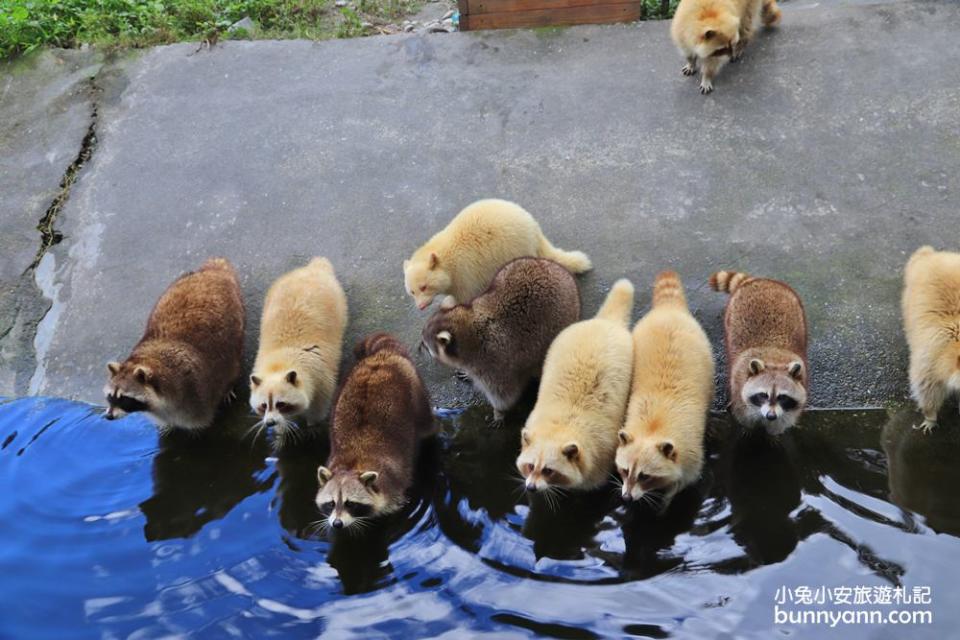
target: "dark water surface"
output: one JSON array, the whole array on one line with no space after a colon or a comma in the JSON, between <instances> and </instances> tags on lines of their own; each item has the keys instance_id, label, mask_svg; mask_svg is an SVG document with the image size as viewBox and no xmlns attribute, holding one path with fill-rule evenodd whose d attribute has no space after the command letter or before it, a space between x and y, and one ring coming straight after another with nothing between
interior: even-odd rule
<instances>
[{"instance_id":1,"label":"dark water surface","mask_svg":"<svg viewBox=\"0 0 960 640\"><path fill-rule=\"evenodd\" d=\"M204 637L473 637L489 633L501 637L770 638L774 637L947 638L960 635L960 425L953 419L928 436L910 429L917 417L913 412L815 412L779 444L739 436L724 417L711 422L710 463L699 486L680 495L665 515L622 507L613 489L563 499L557 510L523 496L512 465L519 443L517 420L496 431L486 426L481 408L444 421L443 434L423 451L416 496L405 512L359 535L323 540L314 533L315 468L326 456L324 436L274 457L265 442L241 438L251 419L225 417L217 435L160 439L144 418L104 421L97 407L55 399L22 399L0 403L0 638L147 637L193 634ZM774 604L780 590L856 587L930 587L931 605L812 605L823 610L932 610L933 623L907 626L774 624ZM781 609L812 608L788 602Z\"/></svg>"}]
</instances>

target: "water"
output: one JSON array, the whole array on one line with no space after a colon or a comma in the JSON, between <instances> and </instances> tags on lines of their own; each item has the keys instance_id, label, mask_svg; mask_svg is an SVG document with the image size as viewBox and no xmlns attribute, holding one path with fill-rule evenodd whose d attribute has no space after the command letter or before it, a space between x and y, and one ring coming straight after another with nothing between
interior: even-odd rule
<instances>
[{"instance_id":1,"label":"water","mask_svg":"<svg viewBox=\"0 0 960 640\"><path fill-rule=\"evenodd\" d=\"M423 451L415 497L406 510L362 536L341 536L331 542L313 535L315 470L326 454L323 437L274 458L265 442L240 438L251 420L243 416L225 417L218 436L159 439L151 425L136 416L108 423L96 407L54 399L19 399L0 404L0 638L149 637L189 634L206 637L477 637L533 637L768 638L772 637L955 638L960 620L960 500L960 424L946 424L926 437L910 428L918 417L911 412L820 412L808 414L803 427L775 446L765 440L738 437L725 417L711 422L710 461L700 486L679 496L666 515L624 509L612 490L567 498L555 512L537 499L528 504L513 471L519 423L492 431L481 408L445 418L443 434ZM832 630L824 626L774 623L774 600L781 587L897 587L930 586L932 605L899 607L933 611L933 624L908 626L852 625ZM888 611L891 607L863 605L851 609Z\"/></svg>"}]
</instances>

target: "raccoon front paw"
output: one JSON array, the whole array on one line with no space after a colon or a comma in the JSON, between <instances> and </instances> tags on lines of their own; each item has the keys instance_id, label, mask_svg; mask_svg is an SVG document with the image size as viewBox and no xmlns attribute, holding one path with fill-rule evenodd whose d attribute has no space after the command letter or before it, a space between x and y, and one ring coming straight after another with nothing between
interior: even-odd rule
<instances>
[{"instance_id":1,"label":"raccoon front paw","mask_svg":"<svg viewBox=\"0 0 960 640\"><path fill-rule=\"evenodd\" d=\"M696 67L690 64L687 64L682 67L681 71L683 75L688 77L695 75L697 71Z\"/></svg>"},{"instance_id":2,"label":"raccoon front paw","mask_svg":"<svg viewBox=\"0 0 960 640\"><path fill-rule=\"evenodd\" d=\"M936 421L928 419L926 419L919 425L913 425L913 430L919 430L926 434L930 433L937 425Z\"/></svg>"},{"instance_id":3,"label":"raccoon front paw","mask_svg":"<svg viewBox=\"0 0 960 640\"><path fill-rule=\"evenodd\" d=\"M465 371L459 370L455 370L455 376L458 380L466 382L471 382L469 375Z\"/></svg>"},{"instance_id":4,"label":"raccoon front paw","mask_svg":"<svg viewBox=\"0 0 960 640\"><path fill-rule=\"evenodd\" d=\"M504 422L504 415L501 411L494 410L492 417L488 421L488 425L493 428L499 428L503 426Z\"/></svg>"},{"instance_id":5,"label":"raccoon front paw","mask_svg":"<svg viewBox=\"0 0 960 640\"><path fill-rule=\"evenodd\" d=\"M714 87L711 81L702 80L699 88L701 94L706 95L714 91Z\"/></svg>"}]
</instances>

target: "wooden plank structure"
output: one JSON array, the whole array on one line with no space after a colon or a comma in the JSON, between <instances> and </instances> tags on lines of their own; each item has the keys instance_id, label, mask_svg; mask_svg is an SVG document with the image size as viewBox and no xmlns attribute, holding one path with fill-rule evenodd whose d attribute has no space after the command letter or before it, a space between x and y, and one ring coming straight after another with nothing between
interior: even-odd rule
<instances>
[{"instance_id":1,"label":"wooden plank structure","mask_svg":"<svg viewBox=\"0 0 960 640\"><path fill-rule=\"evenodd\" d=\"M642 17L642 0L458 0L460 17L459 27L461 31L485 29L521 28L634 21Z\"/></svg>"}]
</instances>

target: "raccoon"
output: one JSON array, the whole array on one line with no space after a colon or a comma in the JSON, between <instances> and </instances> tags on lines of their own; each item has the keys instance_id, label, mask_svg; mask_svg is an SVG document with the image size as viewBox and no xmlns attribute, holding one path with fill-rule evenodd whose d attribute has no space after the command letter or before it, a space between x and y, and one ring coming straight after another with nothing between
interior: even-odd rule
<instances>
[{"instance_id":1,"label":"raccoon","mask_svg":"<svg viewBox=\"0 0 960 640\"><path fill-rule=\"evenodd\" d=\"M779 22L782 13L774 0L680 0L671 24L671 34L673 41L688 62L682 69L683 76L692 76L699 71L701 75L700 91L703 95L712 92L714 78L728 61L739 59L755 31L754 23L759 19L769 28Z\"/></svg>"},{"instance_id":2,"label":"raccoon","mask_svg":"<svg viewBox=\"0 0 960 640\"><path fill-rule=\"evenodd\" d=\"M264 304L259 349L250 382L250 406L263 420L257 424L277 428L278 444L289 434L296 434L302 426L295 422L300 419L308 425L317 423L326 416L335 389L341 356L343 335L347 322L347 299L327 258L314 258L309 263L282 276L270 287Z\"/></svg>"},{"instance_id":3,"label":"raccoon","mask_svg":"<svg viewBox=\"0 0 960 640\"><path fill-rule=\"evenodd\" d=\"M235 270L226 259L209 259L198 271L182 275L163 293L150 314L145 332L125 362L108 362L109 379L104 389L108 405L106 416L110 420L134 412L144 412L161 428L203 429L212 423L219 405L230 393L242 370L245 311L241 291Z\"/></svg>"},{"instance_id":4,"label":"raccoon","mask_svg":"<svg viewBox=\"0 0 960 640\"><path fill-rule=\"evenodd\" d=\"M340 529L363 524L375 517L390 514L401 508L406 500L406 492L412 484L418 441L434 432L434 426L430 402L424 385L407 351L395 337L385 333L376 333L360 342L355 351L357 362L341 386L333 405L330 432L330 454L327 464L318 468L319 491L316 498L325 526Z\"/></svg>"},{"instance_id":5,"label":"raccoon","mask_svg":"<svg viewBox=\"0 0 960 640\"><path fill-rule=\"evenodd\" d=\"M622 495L625 500L647 500L656 502L664 510L676 494L699 478L703 465L706 421L714 391L714 365L711 345L704 331L688 309L682 283L678 275L670 271L659 274L655 280L652 309L636 325L633 331L634 358L633 381L624 427L619 432L619 444L616 455L617 470L622 481Z\"/></svg>"},{"instance_id":6,"label":"raccoon","mask_svg":"<svg viewBox=\"0 0 960 640\"><path fill-rule=\"evenodd\" d=\"M915 252L906 266L902 305L904 327L910 351L910 380L912 394L924 416L923 423L918 427L927 432L936 426L938 414L947 398L960 392L960 253L937 251L925 245Z\"/></svg>"},{"instance_id":7,"label":"raccoon","mask_svg":"<svg viewBox=\"0 0 960 640\"><path fill-rule=\"evenodd\" d=\"M628 327L634 299L634 287L628 280L622 279L615 284L595 317L570 325L559 334L548 350L536 403L521 433L521 451L515 463L529 491L550 491L567 489L586 490L598 488L608 481L613 466L618 432L622 424L629 394L633 363L633 345Z\"/></svg>"},{"instance_id":8,"label":"raccoon","mask_svg":"<svg viewBox=\"0 0 960 640\"><path fill-rule=\"evenodd\" d=\"M449 296L428 321L422 332L422 343L433 357L446 365L463 371L484 394L494 409L495 425L501 422L506 411L513 407L533 378L538 378L549 346L560 331L579 319L580 307L579 291L574 277L558 263L546 259L520 258L507 263L496 275L487 291L466 304L457 305Z\"/></svg>"},{"instance_id":9,"label":"raccoon","mask_svg":"<svg viewBox=\"0 0 960 640\"><path fill-rule=\"evenodd\" d=\"M439 295L450 293L458 303L468 301L484 291L498 270L510 260L521 257L538 257L554 260L573 273L578 274L591 270L592 265L585 253L578 251L565 251L554 247L543 234L539 225L530 213L515 203L497 199L485 199L473 203L465 208L444 228L413 253L403 264L405 289L422 311Z\"/></svg>"},{"instance_id":10,"label":"raccoon","mask_svg":"<svg viewBox=\"0 0 960 640\"><path fill-rule=\"evenodd\" d=\"M797 293L785 283L765 278L755 278L744 273L721 271L710 276L710 286L717 291L730 293L724 318L731 410L739 423L747 427L764 426L770 435L778 435L796 424L806 404L809 385L807 359L807 325L803 305Z\"/></svg>"}]
</instances>

